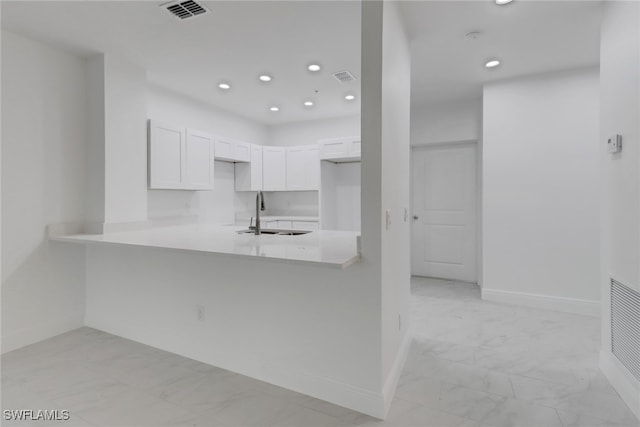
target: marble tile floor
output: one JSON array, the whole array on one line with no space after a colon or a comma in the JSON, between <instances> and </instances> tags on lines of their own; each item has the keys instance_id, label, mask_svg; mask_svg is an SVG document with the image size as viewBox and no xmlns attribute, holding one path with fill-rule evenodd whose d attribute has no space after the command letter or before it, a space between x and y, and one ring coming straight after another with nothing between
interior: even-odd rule
<instances>
[{"instance_id":1,"label":"marble tile floor","mask_svg":"<svg viewBox=\"0 0 640 427\"><path fill-rule=\"evenodd\" d=\"M593 318L481 301L477 286L433 279L413 278L412 283L412 346L388 418L382 421L284 389L89 328L82 328L6 354L2 356L2 409L69 409L70 421L2 421L1 426L110 426L329 427L387 427L481 427L494 426L553 427L640 426L637 420L598 370L599 320Z\"/></svg>"}]
</instances>

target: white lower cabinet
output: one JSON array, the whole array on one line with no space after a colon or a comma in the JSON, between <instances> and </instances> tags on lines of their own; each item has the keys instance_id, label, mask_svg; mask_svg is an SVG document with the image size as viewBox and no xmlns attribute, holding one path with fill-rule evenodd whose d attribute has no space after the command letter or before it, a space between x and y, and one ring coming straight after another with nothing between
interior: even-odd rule
<instances>
[{"instance_id":1,"label":"white lower cabinet","mask_svg":"<svg viewBox=\"0 0 640 427\"><path fill-rule=\"evenodd\" d=\"M149 159L148 163L149 189L203 190L213 189L214 184L213 137L207 133L159 122L154 120L148 120L148 135Z\"/></svg>"},{"instance_id":2,"label":"white lower cabinet","mask_svg":"<svg viewBox=\"0 0 640 427\"><path fill-rule=\"evenodd\" d=\"M277 222L277 226L276 228L284 230L291 230L292 228L292 221L286 220L278 220Z\"/></svg>"},{"instance_id":3,"label":"white lower cabinet","mask_svg":"<svg viewBox=\"0 0 640 427\"><path fill-rule=\"evenodd\" d=\"M295 230L304 230L311 231L318 230L319 226L318 222L304 221L292 221L292 229Z\"/></svg>"},{"instance_id":4,"label":"white lower cabinet","mask_svg":"<svg viewBox=\"0 0 640 427\"><path fill-rule=\"evenodd\" d=\"M311 231L319 229L319 225L317 221L300 221L284 219L279 219L277 220L265 220L261 221L261 227L264 229L294 230L300 230Z\"/></svg>"},{"instance_id":5,"label":"white lower cabinet","mask_svg":"<svg viewBox=\"0 0 640 427\"><path fill-rule=\"evenodd\" d=\"M278 228L278 221L276 220L272 220L270 221L266 221L263 226L261 223L262 228L274 229Z\"/></svg>"}]
</instances>

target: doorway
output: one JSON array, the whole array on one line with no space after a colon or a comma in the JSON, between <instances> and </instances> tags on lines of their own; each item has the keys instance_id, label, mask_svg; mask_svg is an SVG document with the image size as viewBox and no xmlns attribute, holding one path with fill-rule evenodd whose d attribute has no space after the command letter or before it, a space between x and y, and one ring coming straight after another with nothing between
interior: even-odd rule
<instances>
[{"instance_id":1,"label":"doorway","mask_svg":"<svg viewBox=\"0 0 640 427\"><path fill-rule=\"evenodd\" d=\"M411 262L412 275L477 283L477 199L477 144L473 142L439 144L431 146L414 147L412 153L412 204L413 208Z\"/></svg>"}]
</instances>

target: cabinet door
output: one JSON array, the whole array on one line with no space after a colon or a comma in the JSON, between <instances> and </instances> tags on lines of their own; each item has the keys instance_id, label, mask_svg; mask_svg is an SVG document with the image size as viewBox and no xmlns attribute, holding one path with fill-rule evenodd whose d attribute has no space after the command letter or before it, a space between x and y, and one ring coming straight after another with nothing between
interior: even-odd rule
<instances>
[{"instance_id":1,"label":"cabinet door","mask_svg":"<svg viewBox=\"0 0 640 427\"><path fill-rule=\"evenodd\" d=\"M234 142L230 140L223 138L216 138L215 143L215 160L234 161Z\"/></svg>"},{"instance_id":2,"label":"cabinet door","mask_svg":"<svg viewBox=\"0 0 640 427\"><path fill-rule=\"evenodd\" d=\"M348 156L348 147L345 140L341 139L333 139L329 140L323 140L319 142L320 148L320 159L328 159L343 158Z\"/></svg>"},{"instance_id":3,"label":"cabinet door","mask_svg":"<svg viewBox=\"0 0 640 427\"><path fill-rule=\"evenodd\" d=\"M262 151L263 161L263 189L266 191L278 191L286 189L286 152L284 147L263 147Z\"/></svg>"},{"instance_id":4,"label":"cabinet door","mask_svg":"<svg viewBox=\"0 0 640 427\"><path fill-rule=\"evenodd\" d=\"M263 190L263 158L262 147L253 145L251 147L251 161L250 165L251 177L251 190L254 191Z\"/></svg>"},{"instance_id":5,"label":"cabinet door","mask_svg":"<svg viewBox=\"0 0 640 427\"><path fill-rule=\"evenodd\" d=\"M305 230L312 231L317 230L319 229L318 224L318 222L306 221L293 221L292 224L292 229L295 230Z\"/></svg>"},{"instance_id":6,"label":"cabinet door","mask_svg":"<svg viewBox=\"0 0 640 427\"><path fill-rule=\"evenodd\" d=\"M149 120L149 188L154 189L178 189L182 188L182 174L185 166L184 149L184 142L185 134L184 129L152 120Z\"/></svg>"},{"instance_id":7,"label":"cabinet door","mask_svg":"<svg viewBox=\"0 0 640 427\"><path fill-rule=\"evenodd\" d=\"M292 228L292 221L282 220L278 220L277 223L277 229L286 230L291 230Z\"/></svg>"},{"instance_id":8,"label":"cabinet door","mask_svg":"<svg viewBox=\"0 0 640 427\"><path fill-rule=\"evenodd\" d=\"M183 175L183 188L194 190L206 190L213 189L214 185L214 144L213 137L206 133L193 130L187 128L185 148L184 152L185 156L185 169Z\"/></svg>"},{"instance_id":9,"label":"cabinet door","mask_svg":"<svg viewBox=\"0 0 640 427\"><path fill-rule=\"evenodd\" d=\"M234 146L234 160L238 162L251 162L251 144L242 142L236 142Z\"/></svg>"},{"instance_id":10,"label":"cabinet door","mask_svg":"<svg viewBox=\"0 0 640 427\"><path fill-rule=\"evenodd\" d=\"M354 157L360 157L361 155L361 142L360 138L352 138L347 141L348 147L348 152L349 156Z\"/></svg>"},{"instance_id":11,"label":"cabinet door","mask_svg":"<svg viewBox=\"0 0 640 427\"><path fill-rule=\"evenodd\" d=\"M306 167L306 190L319 190L320 184L320 169L319 146L310 146L306 151L305 161Z\"/></svg>"},{"instance_id":12,"label":"cabinet door","mask_svg":"<svg viewBox=\"0 0 640 427\"><path fill-rule=\"evenodd\" d=\"M299 146L295 147L288 147L286 154L286 190L307 190L307 181L306 174L307 176L308 150L307 146Z\"/></svg>"}]
</instances>

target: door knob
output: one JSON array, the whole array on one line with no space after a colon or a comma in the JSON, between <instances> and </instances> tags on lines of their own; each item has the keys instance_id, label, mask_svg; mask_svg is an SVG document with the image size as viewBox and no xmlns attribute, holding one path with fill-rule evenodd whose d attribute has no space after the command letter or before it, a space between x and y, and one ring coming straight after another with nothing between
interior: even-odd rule
<instances>
[{"instance_id":1,"label":"door knob","mask_svg":"<svg viewBox=\"0 0 640 427\"><path fill-rule=\"evenodd\" d=\"M414 215L413 218L414 220L418 220L420 218L416 215Z\"/></svg>"}]
</instances>

